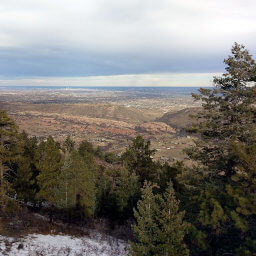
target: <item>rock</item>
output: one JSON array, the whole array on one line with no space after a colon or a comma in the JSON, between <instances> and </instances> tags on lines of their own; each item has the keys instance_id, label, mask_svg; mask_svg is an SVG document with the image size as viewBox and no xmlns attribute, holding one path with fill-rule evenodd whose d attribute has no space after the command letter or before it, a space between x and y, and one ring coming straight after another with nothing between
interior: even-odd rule
<instances>
[{"instance_id":1,"label":"rock","mask_svg":"<svg viewBox=\"0 0 256 256\"><path fill-rule=\"evenodd\" d=\"M24 245L20 243L17 248L19 250L24 248Z\"/></svg>"}]
</instances>

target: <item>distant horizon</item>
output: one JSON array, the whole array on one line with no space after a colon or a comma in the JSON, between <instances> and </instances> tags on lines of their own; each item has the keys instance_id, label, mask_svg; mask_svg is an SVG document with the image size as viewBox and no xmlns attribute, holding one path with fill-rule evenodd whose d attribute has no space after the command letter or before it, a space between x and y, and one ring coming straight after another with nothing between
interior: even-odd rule
<instances>
[{"instance_id":1,"label":"distant horizon","mask_svg":"<svg viewBox=\"0 0 256 256\"><path fill-rule=\"evenodd\" d=\"M29 86L66 87L133 87L212 87L213 83L213 77L222 75L220 73L158 73L156 74L136 74L122 75L100 76L71 77L37 77L27 78L5 79L0 79L0 87L23 86Z\"/></svg>"},{"instance_id":2,"label":"distant horizon","mask_svg":"<svg viewBox=\"0 0 256 256\"><path fill-rule=\"evenodd\" d=\"M0 85L0 88L7 88L5 89L12 88L20 88L24 87L29 88L57 88L55 87L67 89L80 88L96 88L94 89L101 88L202 88L200 87L207 88L214 87L213 85L211 86L171 86L116 86L118 85L112 86L89 86L77 85L73 86L55 85L42 85L44 86L36 85L16 85L4 86Z\"/></svg>"}]
</instances>

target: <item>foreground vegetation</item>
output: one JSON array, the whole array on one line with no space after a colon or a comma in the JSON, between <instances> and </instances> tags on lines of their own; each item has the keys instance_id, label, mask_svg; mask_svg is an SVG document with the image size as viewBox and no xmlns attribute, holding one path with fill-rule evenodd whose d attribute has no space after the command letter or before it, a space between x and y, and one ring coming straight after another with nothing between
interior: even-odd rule
<instances>
[{"instance_id":1,"label":"foreground vegetation","mask_svg":"<svg viewBox=\"0 0 256 256\"><path fill-rule=\"evenodd\" d=\"M200 94L192 96L201 101L203 110L195 116L196 121L188 131L198 134L199 139L195 143L194 147L187 149L187 154L194 163L193 167L189 168L179 161L172 166L153 161L155 151L150 148L150 143L138 136L118 159L112 152L103 153L99 148L94 148L92 144L86 141L76 145L69 136L62 146L51 137L44 140L29 137L25 132L19 133L17 126L7 115L5 111L0 111L0 213L12 216L23 210L26 205L30 205L32 209L47 209L51 222L55 217L66 222L87 222L93 219L105 218L120 224L132 222L133 237L127 237L132 240L130 255L255 255L256 249L256 85L248 86L250 82L256 82L256 63L242 45L235 44L232 49L232 55L225 60L227 73L214 80L215 85L214 89L200 89Z\"/></svg>"}]
</instances>

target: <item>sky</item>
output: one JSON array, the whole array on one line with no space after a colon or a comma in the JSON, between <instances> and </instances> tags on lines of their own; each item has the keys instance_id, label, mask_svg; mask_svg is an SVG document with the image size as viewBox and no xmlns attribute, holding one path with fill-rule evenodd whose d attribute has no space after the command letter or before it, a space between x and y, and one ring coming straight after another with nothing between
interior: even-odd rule
<instances>
[{"instance_id":1,"label":"sky","mask_svg":"<svg viewBox=\"0 0 256 256\"><path fill-rule=\"evenodd\" d=\"M234 42L243 43L255 57L256 49L256 1L250 0L122 0L0 0L0 85L43 85L130 86L206 86L212 85L212 76L219 76L224 70L223 59L227 57Z\"/></svg>"}]
</instances>

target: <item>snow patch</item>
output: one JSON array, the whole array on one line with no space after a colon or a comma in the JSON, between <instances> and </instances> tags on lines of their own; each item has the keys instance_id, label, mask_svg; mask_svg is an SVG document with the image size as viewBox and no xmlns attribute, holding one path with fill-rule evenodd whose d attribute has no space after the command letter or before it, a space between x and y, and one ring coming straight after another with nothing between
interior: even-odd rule
<instances>
[{"instance_id":1,"label":"snow patch","mask_svg":"<svg viewBox=\"0 0 256 256\"><path fill-rule=\"evenodd\" d=\"M38 255L51 256L60 255L67 256L65 255L76 256L80 255L91 256L127 256L128 254L127 247L127 243L121 240L116 239L112 239L108 241L103 239L101 240L97 239L97 240L87 237L74 237L66 235L52 235L32 234L22 238L15 238L0 236L0 255L18 256L34 256Z\"/></svg>"}]
</instances>

